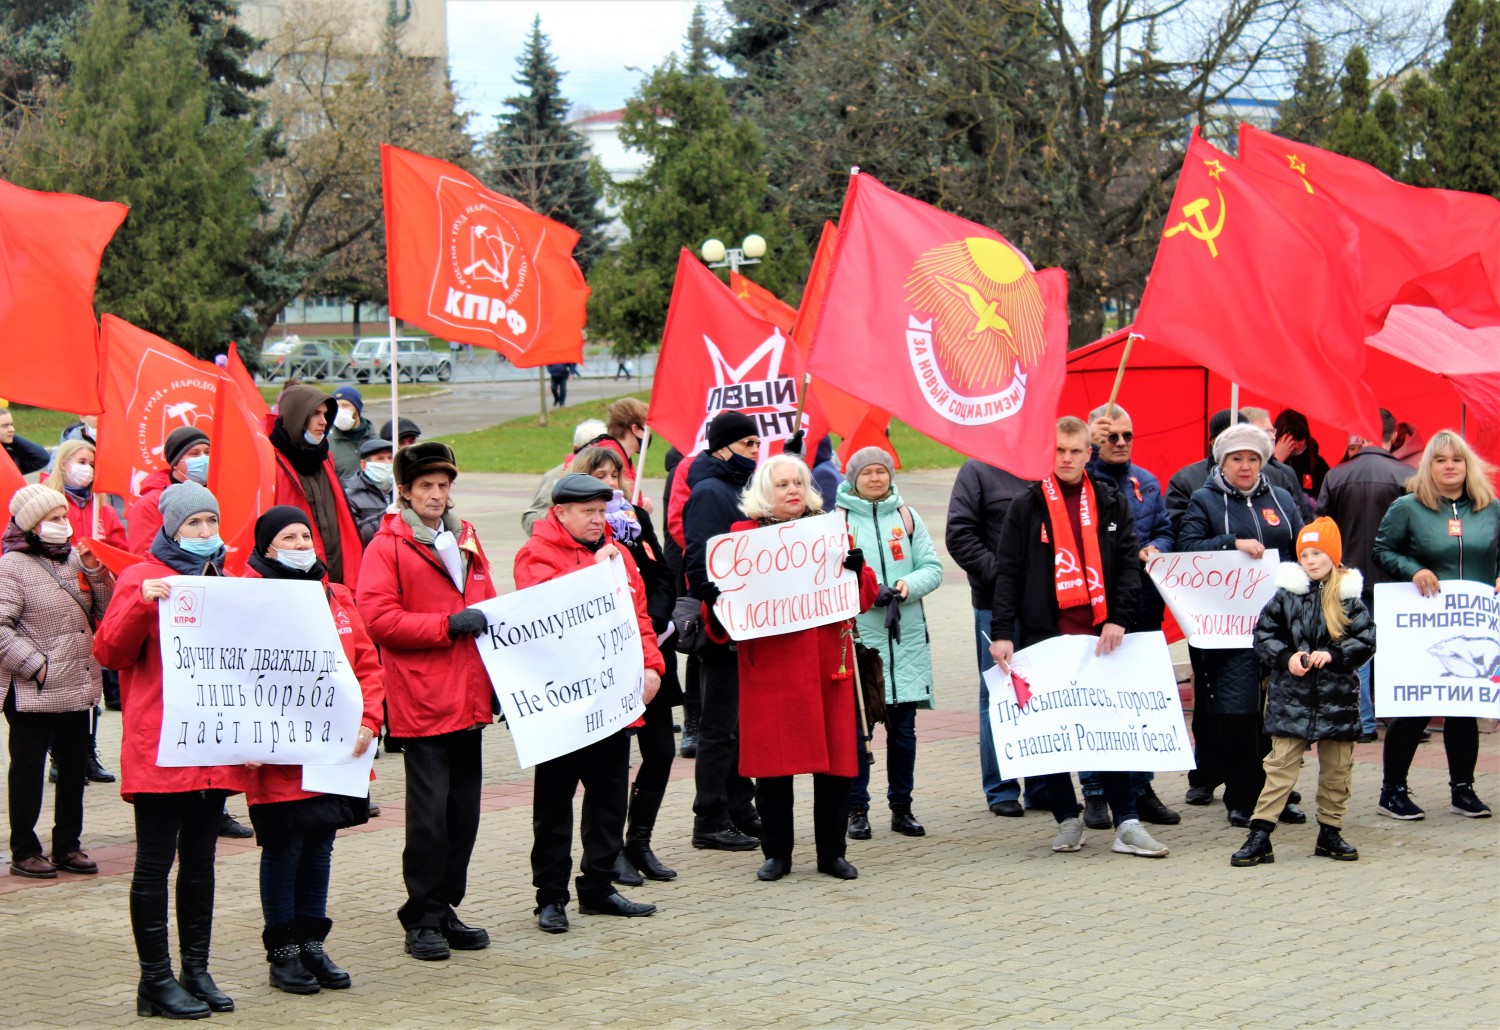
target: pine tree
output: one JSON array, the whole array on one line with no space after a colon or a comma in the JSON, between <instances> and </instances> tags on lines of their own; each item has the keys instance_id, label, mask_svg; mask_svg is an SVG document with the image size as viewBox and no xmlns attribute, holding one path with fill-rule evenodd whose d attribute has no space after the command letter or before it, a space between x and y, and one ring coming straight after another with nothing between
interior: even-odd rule
<instances>
[{"instance_id":1,"label":"pine tree","mask_svg":"<svg viewBox=\"0 0 1500 1030\"><path fill-rule=\"evenodd\" d=\"M600 189L597 184L601 176L584 136L568 124L569 105L560 90L562 76L537 16L513 81L525 91L504 101L508 110L498 117L496 130L489 136L484 178L496 189L544 215L571 227L581 235L574 255L585 272L604 245L607 218L602 209Z\"/></svg>"},{"instance_id":2,"label":"pine tree","mask_svg":"<svg viewBox=\"0 0 1500 1030\"><path fill-rule=\"evenodd\" d=\"M1500 0L1454 0L1444 22L1449 48L1435 68L1433 78L1444 94L1430 147L1437 186L1500 196Z\"/></svg>"},{"instance_id":3,"label":"pine tree","mask_svg":"<svg viewBox=\"0 0 1500 1030\"><path fill-rule=\"evenodd\" d=\"M1326 52L1321 42L1315 37L1308 37L1303 44L1303 61L1294 84L1292 97L1281 105L1276 126L1278 134L1313 145L1320 145L1327 135L1337 110L1338 98L1335 81L1326 68Z\"/></svg>"},{"instance_id":4,"label":"pine tree","mask_svg":"<svg viewBox=\"0 0 1500 1030\"><path fill-rule=\"evenodd\" d=\"M1339 81L1340 102L1324 144L1326 148L1367 163L1392 176L1399 176L1401 169L1401 150L1386 127L1395 128L1396 99L1386 94L1382 114L1372 109L1368 59L1362 47L1354 45L1346 55L1343 73Z\"/></svg>"}]
</instances>

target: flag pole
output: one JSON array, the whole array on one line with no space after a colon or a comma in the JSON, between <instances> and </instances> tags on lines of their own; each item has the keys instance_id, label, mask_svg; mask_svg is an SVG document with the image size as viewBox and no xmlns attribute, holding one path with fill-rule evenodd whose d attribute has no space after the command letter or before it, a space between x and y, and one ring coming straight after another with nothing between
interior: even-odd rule
<instances>
[{"instance_id":1,"label":"flag pole","mask_svg":"<svg viewBox=\"0 0 1500 1030\"><path fill-rule=\"evenodd\" d=\"M1239 400L1240 388L1237 382L1231 384L1230 413L1231 425L1238 423L1240 421L1239 410Z\"/></svg>"},{"instance_id":2,"label":"flag pole","mask_svg":"<svg viewBox=\"0 0 1500 1030\"><path fill-rule=\"evenodd\" d=\"M396 335L396 320L394 315L388 315L388 333L390 345L390 362L389 366L391 393L390 398L392 435L391 439L393 456L399 446L400 432L398 405L398 381L399 377L398 354L398 347Z\"/></svg>"},{"instance_id":3,"label":"flag pole","mask_svg":"<svg viewBox=\"0 0 1500 1030\"><path fill-rule=\"evenodd\" d=\"M1124 350L1105 410L1106 417L1114 418L1115 405L1122 383L1128 361L1135 339L1139 338L1139 334L1131 333L1127 338Z\"/></svg>"},{"instance_id":4,"label":"flag pole","mask_svg":"<svg viewBox=\"0 0 1500 1030\"><path fill-rule=\"evenodd\" d=\"M804 376L795 415L793 431L794 433L802 429L802 418L810 386L810 374L805 372Z\"/></svg>"},{"instance_id":5,"label":"flag pole","mask_svg":"<svg viewBox=\"0 0 1500 1030\"><path fill-rule=\"evenodd\" d=\"M545 366L538 366L539 400L539 426L548 426L547 396L546 382L547 376Z\"/></svg>"},{"instance_id":6,"label":"flag pole","mask_svg":"<svg viewBox=\"0 0 1500 1030\"><path fill-rule=\"evenodd\" d=\"M638 506L641 494L641 485L644 475L645 463L651 438L651 431L649 425L646 425L639 450L636 456L635 473L631 502L632 506Z\"/></svg>"}]
</instances>

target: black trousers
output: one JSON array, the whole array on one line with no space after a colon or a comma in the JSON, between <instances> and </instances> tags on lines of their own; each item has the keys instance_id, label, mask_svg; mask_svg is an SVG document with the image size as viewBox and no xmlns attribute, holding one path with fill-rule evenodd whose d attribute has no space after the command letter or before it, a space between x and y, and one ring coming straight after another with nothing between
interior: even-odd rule
<instances>
[{"instance_id":1,"label":"black trousers","mask_svg":"<svg viewBox=\"0 0 1500 1030\"><path fill-rule=\"evenodd\" d=\"M57 859L79 849L84 814L85 760L90 738L90 712L37 713L16 711L14 697L15 686L7 696L3 712L9 725L8 799L11 861L21 861L44 853L36 828L41 812L49 743L59 772L54 801L54 823L52 831L52 855Z\"/></svg>"},{"instance_id":2,"label":"black trousers","mask_svg":"<svg viewBox=\"0 0 1500 1030\"><path fill-rule=\"evenodd\" d=\"M581 873L576 882L578 899L585 905L601 901L615 891L612 881L616 859L622 847L628 804L629 760L629 737L621 731L572 753L538 764L535 769L533 813L534 845L530 856L538 909L548 903L569 901L568 878L572 868L573 800L580 782L584 789L580 829L583 847Z\"/></svg>"},{"instance_id":3,"label":"black trousers","mask_svg":"<svg viewBox=\"0 0 1500 1030\"><path fill-rule=\"evenodd\" d=\"M1218 766L1225 787L1223 799L1226 810L1248 814L1253 813L1265 781L1263 759L1270 749L1270 738L1264 734L1261 714L1214 715L1212 724L1214 732L1209 748ZM1203 754L1204 746L1200 743L1198 753Z\"/></svg>"},{"instance_id":4,"label":"black trousers","mask_svg":"<svg viewBox=\"0 0 1500 1030\"><path fill-rule=\"evenodd\" d=\"M1427 727L1431 717L1402 717L1392 720L1388 727L1383 749L1384 785L1405 787L1409 770L1419 744L1422 731ZM1445 717L1443 731L1443 741L1449 769L1450 784L1473 783L1479 748L1477 721L1471 717Z\"/></svg>"},{"instance_id":5,"label":"black trousers","mask_svg":"<svg viewBox=\"0 0 1500 1030\"><path fill-rule=\"evenodd\" d=\"M676 743L673 728L673 706L660 691L658 696L645 706L644 725L636 730L635 735L641 761L634 782L635 787L641 791L657 793L665 791L676 752Z\"/></svg>"},{"instance_id":6,"label":"black trousers","mask_svg":"<svg viewBox=\"0 0 1500 1030\"><path fill-rule=\"evenodd\" d=\"M701 706L695 772L696 794L694 804L695 832L712 832L728 828L737 821L746 822L754 813L752 802L755 792L754 783L739 774L738 708L739 676L737 654L726 646L712 645L700 657Z\"/></svg>"},{"instance_id":7,"label":"black trousers","mask_svg":"<svg viewBox=\"0 0 1500 1030\"><path fill-rule=\"evenodd\" d=\"M814 830L817 861L820 866L845 856L850 778L823 774L813 774L814 802ZM755 803L761 817L763 827L761 845L764 856L790 861L795 840L793 815L794 799L793 776L779 777L762 777L756 780Z\"/></svg>"},{"instance_id":8,"label":"black trousers","mask_svg":"<svg viewBox=\"0 0 1500 1030\"><path fill-rule=\"evenodd\" d=\"M1125 821L1137 818L1135 794L1130 782L1131 773L1115 771L1097 773L1110 809L1113 825L1117 828ZM1077 817L1082 810L1074 790L1072 774L1068 773L1058 773L1037 777L1028 777L1028 784L1034 779L1040 780L1044 786L1049 805L1056 821L1060 823L1067 819Z\"/></svg>"},{"instance_id":9,"label":"black trousers","mask_svg":"<svg viewBox=\"0 0 1500 1030\"><path fill-rule=\"evenodd\" d=\"M454 913L466 893L467 873L479 826L482 773L482 731L478 728L434 736L405 739L403 756L407 780L405 845L402 862L408 898L397 913L404 928L435 927Z\"/></svg>"},{"instance_id":10,"label":"black trousers","mask_svg":"<svg viewBox=\"0 0 1500 1030\"><path fill-rule=\"evenodd\" d=\"M1212 791L1225 781L1216 744L1218 734L1217 715L1209 711L1204 703L1196 699L1192 717L1192 729L1195 751L1195 768L1188 773L1189 787L1205 787Z\"/></svg>"},{"instance_id":11,"label":"black trousers","mask_svg":"<svg viewBox=\"0 0 1500 1030\"><path fill-rule=\"evenodd\" d=\"M132 927L143 972L154 975L170 973L168 935L168 877L175 859L178 865L176 884L178 933L184 964L206 967L215 891L215 856L221 815L227 794L224 790L162 794L136 794L134 800L136 851L129 903Z\"/></svg>"}]
</instances>

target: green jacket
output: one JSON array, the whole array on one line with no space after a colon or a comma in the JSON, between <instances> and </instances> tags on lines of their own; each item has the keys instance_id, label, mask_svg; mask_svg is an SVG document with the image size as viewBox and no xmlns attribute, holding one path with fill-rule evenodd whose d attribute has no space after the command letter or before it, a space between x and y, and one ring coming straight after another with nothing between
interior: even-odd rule
<instances>
[{"instance_id":1,"label":"green jacket","mask_svg":"<svg viewBox=\"0 0 1500 1030\"><path fill-rule=\"evenodd\" d=\"M846 519L854 541L881 584L888 585L904 580L908 588L908 598L901 603L900 642L893 641L885 628L886 608L873 607L857 617L856 623L862 643L879 650L885 667L887 703L914 703L923 708L934 708L932 660L922 598L940 586L944 572L929 533L917 512L907 508L913 527L907 532L899 493L893 488L891 494L877 503L860 498L845 481L839 485L836 504Z\"/></svg>"},{"instance_id":2,"label":"green jacket","mask_svg":"<svg viewBox=\"0 0 1500 1030\"><path fill-rule=\"evenodd\" d=\"M1466 496L1455 502L1446 502L1437 510L1428 509L1411 493L1393 502L1380 524L1373 550L1374 561L1386 572L1400 581L1410 581L1422 569L1428 569L1441 580L1466 580L1493 585L1500 576L1500 502L1495 502L1476 512ZM1450 534L1450 521L1456 519L1461 525L1462 535Z\"/></svg>"},{"instance_id":3,"label":"green jacket","mask_svg":"<svg viewBox=\"0 0 1500 1030\"><path fill-rule=\"evenodd\" d=\"M359 448L367 440L375 437L375 429L370 419L362 417L359 423L347 433L330 425L327 431L330 455L334 460L338 478L342 480L360 470Z\"/></svg>"}]
</instances>

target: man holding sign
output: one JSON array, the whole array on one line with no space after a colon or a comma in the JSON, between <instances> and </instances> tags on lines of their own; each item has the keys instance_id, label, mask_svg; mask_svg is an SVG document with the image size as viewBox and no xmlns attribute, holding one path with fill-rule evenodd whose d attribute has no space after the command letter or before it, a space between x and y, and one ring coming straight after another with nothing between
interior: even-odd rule
<instances>
[{"instance_id":1,"label":"man holding sign","mask_svg":"<svg viewBox=\"0 0 1500 1030\"><path fill-rule=\"evenodd\" d=\"M1089 476L1085 470L1090 454L1089 426L1077 417L1063 417L1057 421L1054 473L1028 489L1011 505L998 544L991 654L1001 671L1009 673L1016 642L1011 639L1018 618L1024 647L1058 635L1092 635L1100 638L1094 653L1107 656L1121 644L1134 613L1140 586L1140 557L1131 511L1124 497L1109 482ZM1169 850L1154 840L1139 821L1128 772L1100 772L1117 835L1112 849L1119 853L1164 858ZM1043 776L1047 798L1059 828L1052 846L1055 852L1077 852L1085 842L1080 808L1069 773ZM1028 697L1017 696L1018 705L1024 709Z\"/></svg>"},{"instance_id":2,"label":"man holding sign","mask_svg":"<svg viewBox=\"0 0 1500 1030\"><path fill-rule=\"evenodd\" d=\"M566 932L574 798L580 781L584 787L582 814L583 859L576 885L580 909L583 913L633 917L654 914L655 905L632 902L616 891L612 883L628 813L629 739L623 729L567 754L541 762L535 768L533 812L534 844L531 856L539 928L548 933ZM604 512L615 491L591 475L573 473L562 476L551 491L554 505L546 519L535 524L532 535L515 557L514 576L517 588L523 590L617 558L626 570L645 665L642 703L648 703L659 689L664 663L647 609L645 585L629 553L613 543Z\"/></svg>"}]
</instances>

